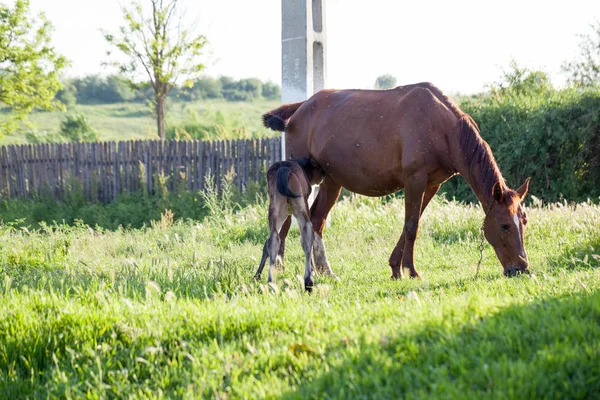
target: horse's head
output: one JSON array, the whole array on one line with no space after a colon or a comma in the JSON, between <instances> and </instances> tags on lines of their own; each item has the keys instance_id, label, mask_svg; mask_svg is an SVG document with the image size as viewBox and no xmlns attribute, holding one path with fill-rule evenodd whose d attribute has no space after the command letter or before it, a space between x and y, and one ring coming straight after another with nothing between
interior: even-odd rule
<instances>
[{"instance_id":1,"label":"horse's head","mask_svg":"<svg viewBox=\"0 0 600 400\"><path fill-rule=\"evenodd\" d=\"M325 177L325 173L319 165L314 159L310 157L300 158L294 158L292 155L291 159L299 164L306 174L310 185L319 185Z\"/></svg>"},{"instance_id":2,"label":"horse's head","mask_svg":"<svg viewBox=\"0 0 600 400\"><path fill-rule=\"evenodd\" d=\"M527 217L525 212L521 206L521 204L528 190L529 182L529 177L518 190L503 189L501 183L496 183L493 188L493 199L485 219L483 228L485 236L488 241L493 247L504 269L504 274L510 276L522 272L528 273L528 260L524 245L524 233L527 222Z\"/></svg>"}]
</instances>

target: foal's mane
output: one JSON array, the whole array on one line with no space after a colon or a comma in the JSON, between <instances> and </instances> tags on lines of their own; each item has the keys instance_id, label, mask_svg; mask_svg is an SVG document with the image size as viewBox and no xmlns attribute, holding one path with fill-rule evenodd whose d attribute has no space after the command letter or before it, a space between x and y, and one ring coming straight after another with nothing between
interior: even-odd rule
<instances>
[{"instance_id":1,"label":"foal's mane","mask_svg":"<svg viewBox=\"0 0 600 400\"><path fill-rule=\"evenodd\" d=\"M460 149L463 155L465 163L468 169L468 173L470 180L477 184L485 196L491 196L495 184L499 183L506 194L512 193L512 191L507 191L507 186L489 146L480 135L478 126L470 115L466 114L435 86L430 83L420 83L419 86L426 88L432 92L438 99L443 104L455 114L460 119L459 140Z\"/></svg>"}]
</instances>

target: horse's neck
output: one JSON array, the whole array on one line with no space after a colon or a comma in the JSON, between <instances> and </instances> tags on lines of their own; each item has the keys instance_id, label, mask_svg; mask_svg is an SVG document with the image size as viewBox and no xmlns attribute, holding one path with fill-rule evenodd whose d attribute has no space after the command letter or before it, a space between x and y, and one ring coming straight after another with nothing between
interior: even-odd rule
<instances>
[{"instance_id":1,"label":"horse's neck","mask_svg":"<svg viewBox=\"0 0 600 400\"><path fill-rule=\"evenodd\" d=\"M488 209L493 199L491 188L495 182L502 182L503 178L496 174L491 185L484 182L482 178L485 174L482 174L482 168L490 168L490 166L478 164L476 163L471 166L467 165L462 158L456 162L456 170L465 180L469 185L480 202L484 209Z\"/></svg>"}]
</instances>

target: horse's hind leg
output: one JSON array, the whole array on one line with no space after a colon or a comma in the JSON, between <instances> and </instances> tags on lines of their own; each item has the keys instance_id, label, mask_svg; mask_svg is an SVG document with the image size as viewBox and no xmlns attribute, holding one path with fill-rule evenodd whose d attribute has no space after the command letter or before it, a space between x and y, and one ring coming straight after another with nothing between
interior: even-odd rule
<instances>
[{"instance_id":1,"label":"horse's hind leg","mask_svg":"<svg viewBox=\"0 0 600 400\"><path fill-rule=\"evenodd\" d=\"M404 230L392 253L389 259L389 264L392 270L392 278L394 279L403 277L403 272L401 266L404 250L405 244L405 240L406 236ZM423 198L421 209L421 215L431 200L435 195L438 191L441 185L427 187L424 193Z\"/></svg>"},{"instance_id":2,"label":"horse's hind leg","mask_svg":"<svg viewBox=\"0 0 600 400\"><path fill-rule=\"evenodd\" d=\"M285 265L284 261L285 251L285 243L287 235L291 226L292 219L291 215L289 216L288 216L283 224L279 233L281 242L278 254L278 260L281 264L283 268Z\"/></svg>"},{"instance_id":3,"label":"horse's hind leg","mask_svg":"<svg viewBox=\"0 0 600 400\"><path fill-rule=\"evenodd\" d=\"M314 283L312 277L312 256L313 234L313 228L308 215L308 205L305 199L297 199L293 201L293 207L294 215L299 223L301 236L301 242L305 257L305 265L304 278L305 290L311 293Z\"/></svg>"},{"instance_id":4,"label":"horse's hind leg","mask_svg":"<svg viewBox=\"0 0 600 400\"><path fill-rule=\"evenodd\" d=\"M311 222L313 227L314 233L313 247L314 259L317 271L325 275L335 276L327 259L323 238L323 232L328 214L335 204L341 192L341 186L330 178L326 177L320 185L319 192L311 208Z\"/></svg>"}]
</instances>

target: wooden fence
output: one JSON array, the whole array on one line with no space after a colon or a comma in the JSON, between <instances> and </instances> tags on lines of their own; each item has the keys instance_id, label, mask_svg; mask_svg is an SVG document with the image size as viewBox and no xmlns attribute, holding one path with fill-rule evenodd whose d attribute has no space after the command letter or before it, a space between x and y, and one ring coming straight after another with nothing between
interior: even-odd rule
<instances>
[{"instance_id":1,"label":"wooden fence","mask_svg":"<svg viewBox=\"0 0 600 400\"><path fill-rule=\"evenodd\" d=\"M160 177L166 177L165 186L171 191L178 190L201 191L205 189L209 176L220 189L223 178L233 170L233 182L241 191L251 182L259 182L270 164L281 159L281 137L265 139L209 141L141 141L15 145L4 146L0 150L0 196L12 198L25 197L46 193L57 199L62 199L76 186L81 189L89 201L109 202L119 194L128 191L146 190L152 194Z\"/></svg>"}]
</instances>

